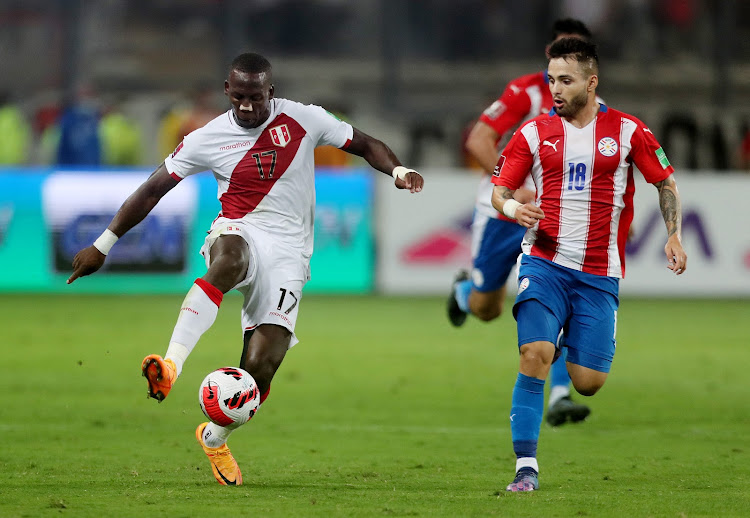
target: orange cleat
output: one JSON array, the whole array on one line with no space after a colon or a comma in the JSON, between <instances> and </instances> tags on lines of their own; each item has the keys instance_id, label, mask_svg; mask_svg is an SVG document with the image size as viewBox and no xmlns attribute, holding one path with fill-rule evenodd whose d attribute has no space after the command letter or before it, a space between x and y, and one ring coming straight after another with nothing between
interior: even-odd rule
<instances>
[{"instance_id":1,"label":"orange cleat","mask_svg":"<svg viewBox=\"0 0 750 518\"><path fill-rule=\"evenodd\" d=\"M164 359L158 355L149 355L142 361L142 370L143 376L147 378L149 387L148 396L155 399L160 402L166 398L170 391L176 379L176 367L174 363L171 359Z\"/></svg>"},{"instance_id":2,"label":"orange cleat","mask_svg":"<svg viewBox=\"0 0 750 518\"><path fill-rule=\"evenodd\" d=\"M205 445L203 438L203 432L208 423L208 421L199 425L196 430L196 437L209 459L213 473L217 481L223 485L242 485L242 475L239 467L226 444L226 443L217 448L211 448Z\"/></svg>"}]
</instances>

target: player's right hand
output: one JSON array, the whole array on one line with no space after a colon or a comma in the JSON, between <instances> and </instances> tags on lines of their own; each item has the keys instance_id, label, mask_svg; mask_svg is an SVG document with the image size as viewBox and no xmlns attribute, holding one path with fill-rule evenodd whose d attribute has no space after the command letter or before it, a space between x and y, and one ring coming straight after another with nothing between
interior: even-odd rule
<instances>
[{"instance_id":1,"label":"player's right hand","mask_svg":"<svg viewBox=\"0 0 750 518\"><path fill-rule=\"evenodd\" d=\"M539 220L544 219L545 215L541 208L532 203L527 203L518 207L515 212L515 217L518 223L526 228L531 228L535 226Z\"/></svg>"},{"instance_id":2,"label":"player's right hand","mask_svg":"<svg viewBox=\"0 0 750 518\"><path fill-rule=\"evenodd\" d=\"M67 281L67 284L70 284L80 277L89 275L97 271L105 262L106 256L100 252L97 248L92 245L79 251L74 258L72 264L74 271Z\"/></svg>"},{"instance_id":3,"label":"player's right hand","mask_svg":"<svg viewBox=\"0 0 750 518\"><path fill-rule=\"evenodd\" d=\"M409 171L406 175L404 179L398 178L395 179L395 186L399 189L408 189L412 193L416 193L421 191L423 187L424 183L424 179L418 172L414 171Z\"/></svg>"}]
</instances>

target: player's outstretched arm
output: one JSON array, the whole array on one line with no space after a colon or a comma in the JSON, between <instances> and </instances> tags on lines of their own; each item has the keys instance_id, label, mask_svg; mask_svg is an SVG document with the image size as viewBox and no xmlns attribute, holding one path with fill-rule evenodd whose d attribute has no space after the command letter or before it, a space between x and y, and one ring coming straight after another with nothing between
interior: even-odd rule
<instances>
[{"instance_id":1,"label":"player's outstretched arm","mask_svg":"<svg viewBox=\"0 0 750 518\"><path fill-rule=\"evenodd\" d=\"M67 281L68 284L74 282L77 278L95 273L104 264L107 253L116 240L145 218L163 196L179 182L169 175L163 162L147 180L136 189L125 201L101 237L92 245L79 251L73 259L73 272Z\"/></svg>"},{"instance_id":2,"label":"player's outstretched arm","mask_svg":"<svg viewBox=\"0 0 750 518\"><path fill-rule=\"evenodd\" d=\"M386 174L394 176L395 186L400 189L408 189L413 193L422 191L424 181L422 176L414 170L403 167L396 156L386 144L354 128L352 140L346 150L348 152L364 158L372 167Z\"/></svg>"},{"instance_id":3,"label":"player's outstretched arm","mask_svg":"<svg viewBox=\"0 0 750 518\"><path fill-rule=\"evenodd\" d=\"M681 239L681 226L682 220L681 207L681 203L679 194L674 176L671 175L664 180L653 184L658 189L660 207L667 231L668 237L664 250L668 261L668 268L678 275L683 274L686 268L687 256L682 246Z\"/></svg>"},{"instance_id":4,"label":"player's outstretched arm","mask_svg":"<svg viewBox=\"0 0 750 518\"><path fill-rule=\"evenodd\" d=\"M530 202L526 203L521 203L514 198L515 191L501 185L496 185L493 190L492 197L492 204L495 209L509 218L514 219L521 225L527 228L533 227L537 222L545 217L542 209Z\"/></svg>"}]
</instances>

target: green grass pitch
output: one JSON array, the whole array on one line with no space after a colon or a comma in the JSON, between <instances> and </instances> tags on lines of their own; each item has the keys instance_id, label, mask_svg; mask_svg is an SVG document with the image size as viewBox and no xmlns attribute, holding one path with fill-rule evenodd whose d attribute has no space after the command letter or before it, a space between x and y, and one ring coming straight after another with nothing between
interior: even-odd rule
<instances>
[{"instance_id":1,"label":"green grass pitch","mask_svg":"<svg viewBox=\"0 0 750 518\"><path fill-rule=\"evenodd\" d=\"M532 494L505 494L514 466L508 419L511 392L517 370L514 320L508 314L490 325L471 320L458 331L446 323L443 298L304 297L297 328L301 343L290 351L274 382L270 397L253 421L236 432L228 442L243 471L245 485L233 488L218 485L194 436L196 425L204 420L197 402L198 384L211 369L236 364L241 350L238 296L227 296L214 327L202 338L170 396L161 405L147 398L139 363L146 354L165 351L182 297L1 295L2 337L0 428L0 516L167 516L419 516L640 517L749 516L750 508L750 300L622 300L618 321L618 350L609 380L599 394L586 400L593 410L587 422L553 429L543 425L540 441L540 490Z\"/></svg>"}]
</instances>

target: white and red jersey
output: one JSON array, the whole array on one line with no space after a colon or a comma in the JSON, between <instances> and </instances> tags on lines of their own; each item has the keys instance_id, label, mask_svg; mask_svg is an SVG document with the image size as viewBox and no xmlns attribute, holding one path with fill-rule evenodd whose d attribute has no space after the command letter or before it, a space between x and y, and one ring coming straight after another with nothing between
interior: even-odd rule
<instances>
[{"instance_id":1,"label":"white and red jersey","mask_svg":"<svg viewBox=\"0 0 750 518\"><path fill-rule=\"evenodd\" d=\"M307 105L284 99L276 98L271 100L271 112L267 121L257 128L243 128L237 124L231 109L185 137L174 153L165 159L166 169L177 180L210 169L218 183L218 198L221 203L221 216L232 219L241 219L276 236L283 242L298 249L309 259L312 253L315 198L314 169L314 150L316 146L330 145L346 149L354 135L351 125L336 118L319 106Z\"/></svg>"},{"instance_id":2,"label":"white and red jersey","mask_svg":"<svg viewBox=\"0 0 750 518\"><path fill-rule=\"evenodd\" d=\"M635 117L602 105L595 119L584 128L577 128L553 112L530 120L516 132L502 154L492 180L495 185L501 185L513 190L520 188L530 170L536 187L536 204L544 211L545 217L526 233L522 247L525 253L547 259L569 268L598 275L622 278L625 272L624 247L633 214L633 165L637 167L650 184L662 181L672 174L673 168L651 131Z\"/></svg>"},{"instance_id":3,"label":"white and red jersey","mask_svg":"<svg viewBox=\"0 0 750 518\"><path fill-rule=\"evenodd\" d=\"M553 105L553 101L548 82L547 70L519 77L509 82L500 97L495 101L482 113L479 120L492 128L499 136L496 145L500 146L504 135L522 123L541 114L549 112ZM475 209L477 213L490 217L511 221L492 207L491 200L493 186L490 175L483 175L478 188ZM525 187L534 190L530 179Z\"/></svg>"}]
</instances>

